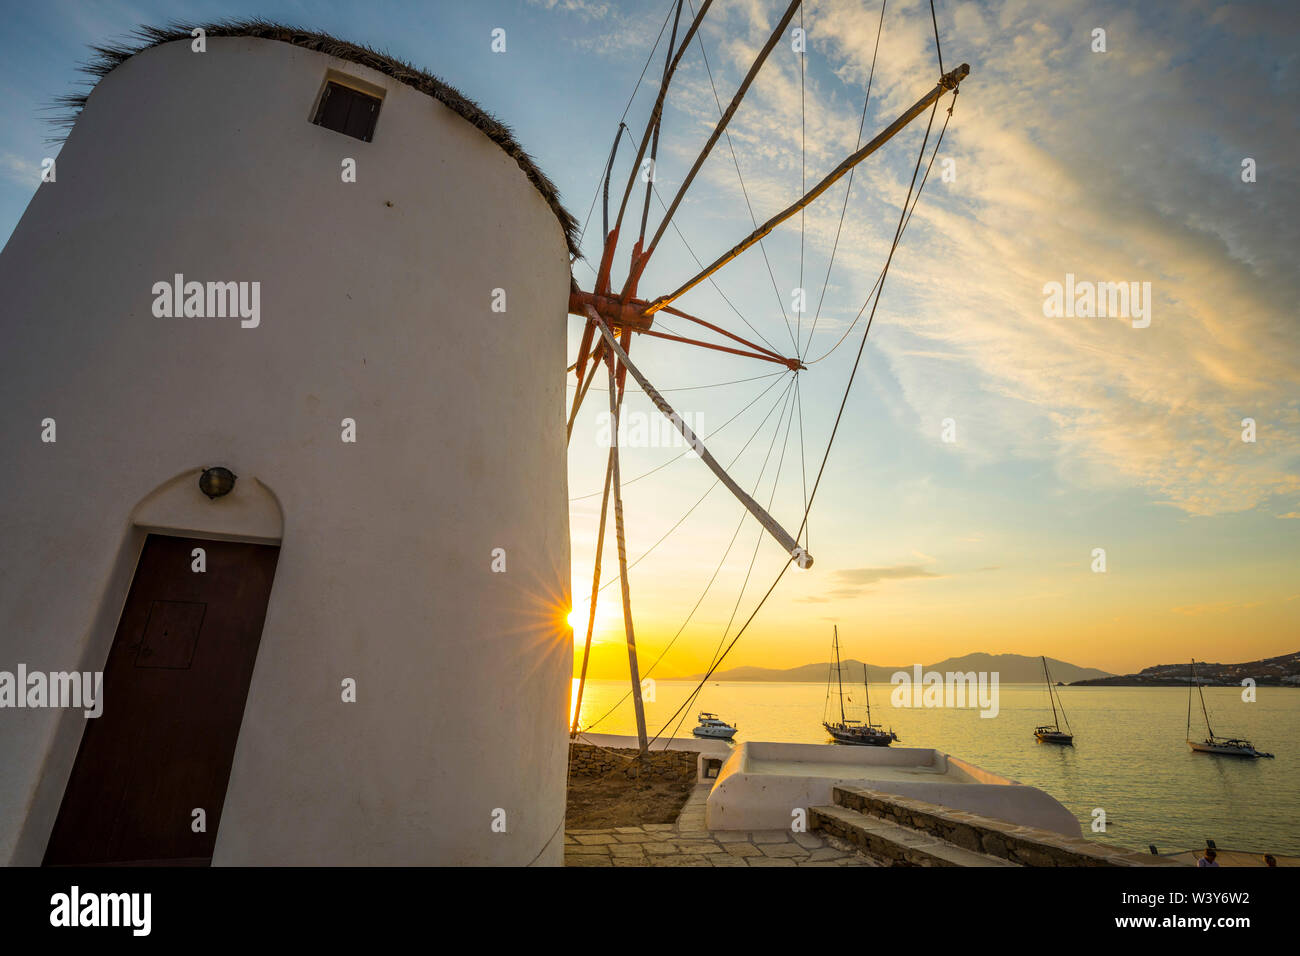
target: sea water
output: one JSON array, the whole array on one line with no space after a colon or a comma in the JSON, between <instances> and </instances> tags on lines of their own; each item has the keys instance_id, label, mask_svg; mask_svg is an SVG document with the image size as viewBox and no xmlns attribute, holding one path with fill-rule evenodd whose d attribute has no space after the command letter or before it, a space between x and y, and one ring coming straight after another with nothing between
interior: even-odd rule
<instances>
[{"instance_id":1,"label":"sea water","mask_svg":"<svg viewBox=\"0 0 1300 956\"><path fill-rule=\"evenodd\" d=\"M900 746L931 747L1050 793L1076 815L1087 837L1142 850L1154 843L1161 853L1203 847L1208 837L1221 848L1300 855L1300 689L1259 687L1254 702L1243 702L1241 688L1205 687L1205 696L1216 735L1248 737L1259 750L1275 753L1275 759L1251 759L1194 754L1187 746L1188 694L1186 687L1057 687L1075 739L1073 748L1040 743L1033 736L1034 726L1053 720L1044 685L1001 684L997 717L982 720L978 708L891 708L889 685L872 685L872 721L898 733ZM689 737L698 711L711 711L740 728L736 739L827 744L822 714L839 719L838 699L817 683L708 682L696 701L662 733ZM592 732L635 735L635 721L626 681L587 681L580 723L584 728L611 710ZM650 734L658 733L695 687L693 682L657 681L645 709ZM862 719L861 687L846 690L848 718ZM1199 701L1193 700L1191 731L1194 740L1206 736Z\"/></svg>"}]
</instances>

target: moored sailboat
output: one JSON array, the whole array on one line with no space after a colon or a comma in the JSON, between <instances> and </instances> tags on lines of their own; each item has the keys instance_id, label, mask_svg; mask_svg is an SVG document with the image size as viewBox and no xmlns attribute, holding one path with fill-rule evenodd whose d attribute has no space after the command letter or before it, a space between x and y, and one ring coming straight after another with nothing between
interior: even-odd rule
<instances>
[{"instance_id":1,"label":"moored sailboat","mask_svg":"<svg viewBox=\"0 0 1300 956\"><path fill-rule=\"evenodd\" d=\"M1041 742L1073 746L1073 735L1064 711L1063 704L1058 707L1057 694L1053 686L1045 656L1041 656L1046 683L1053 712L1054 720L1053 725L1041 725L1035 728L1034 736ZM1062 730L1060 724L1063 719L1065 723L1066 729Z\"/></svg>"},{"instance_id":2,"label":"moored sailboat","mask_svg":"<svg viewBox=\"0 0 1300 956\"><path fill-rule=\"evenodd\" d=\"M854 745L888 746L899 738L892 730L887 731L871 722L869 691L866 665L864 663L864 693L866 697L866 722L848 719L844 707L844 694L838 640L838 629L836 625L834 635L835 671L839 694L840 722L833 723L824 719L822 724L828 733L836 742ZM828 699L829 697L829 675L828 677Z\"/></svg>"},{"instance_id":3,"label":"moored sailboat","mask_svg":"<svg viewBox=\"0 0 1300 956\"><path fill-rule=\"evenodd\" d=\"M1191 664L1191 674L1200 698L1208 736L1203 741L1191 740L1190 727L1192 704L1190 683L1189 694L1187 732L1187 743L1193 752L1252 758L1273 758L1273 754L1256 750L1249 740L1242 738L1229 738L1219 737L1214 734L1210 722L1202 688L1195 670L1195 663L1193 658Z\"/></svg>"}]
</instances>

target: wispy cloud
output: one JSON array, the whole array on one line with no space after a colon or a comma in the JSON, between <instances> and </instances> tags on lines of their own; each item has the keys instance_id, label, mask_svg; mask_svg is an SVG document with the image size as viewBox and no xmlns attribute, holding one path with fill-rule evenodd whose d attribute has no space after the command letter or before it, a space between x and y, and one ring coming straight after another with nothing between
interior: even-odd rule
<instances>
[{"instance_id":1,"label":"wispy cloud","mask_svg":"<svg viewBox=\"0 0 1300 956\"><path fill-rule=\"evenodd\" d=\"M1292 453L1300 442L1300 353L1291 306L1300 290L1290 251L1300 245L1292 127L1260 104L1275 99L1278 83L1297 69L1284 38L1300 26L1296 9L1271 6L1264 31L1258 11L1246 18L1207 5L1176 30L1154 11L1078 0L1046 6L1009 2L953 6L944 32L945 65L973 64L940 157L955 160L956 180L944 183L935 168L891 273L896 297L886 294L887 332L879 340L912 415L937 439L944 417L957 420L960 453L982 462L1035 458L1052 464L1060 481L1089 490L1136 487L1185 513L1203 515L1249 510L1300 490ZM791 200L800 180L801 98L806 106L809 182L848 153L858 140L857 110L813 71L801 90L797 58L780 45L729 129L759 221ZM831 345L880 269L912 163L900 151L897 162L871 160L854 182L852 208L839 242L823 328ZM890 3L867 123L867 136L916 99L937 75L927 4ZM811 57L826 60L840 79L866 86L879 17L874 5L829 0L806 7ZM1043 286L1069 273L1091 281L1150 281L1152 320L1148 329L1119 318L1044 318ZM776 5L754 1L717 10L703 33L723 105L777 18ZM719 113L707 75L684 69L673 103L704 132ZM808 247L826 259L835 240L842 191L812 208L805 224ZM737 208L745 208L730 153L721 143L701 175ZM1259 164L1259 182L1242 183L1239 164L1248 155ZM694 157L695 137L674 138L680 162ZM1092 27L1107 29L1108 52L1091 52ZM1242 419L1257 421L1258 440L1242 442ZM1212 58L1187 54L1212 47Z\"/></svg>"},{"instance_id":2,"label":"wispy cloud","mask_svg":"<svg viewBox=\"0 0 1300 956\"><path fill-rule=\"evenodd\" d=\"M529 5L541 8L549 12L558 12L575 14L585 20L604 19L610 12L610 4L606 2L592 2L592 0L527 0Z\"/></svg>"},{"instance_id":3,"label":"wispy cloud","mask_svg":"<svg viewBox=\"0 0 1300 956\"><path fill-rule=\"evenodd\" d=\"M1186 616L1200 616L1208 614L1218 614L1246 610L1260 606L1265 602L1251 602L1222 601L1179 606L1171 608L1172 612Z\"/></svg>"},{"instance_id":4,"label":"wispy cloud","mask_svg":"<svg viewBox=\"0 0 1300 956\"><path fill-rule=\"evenodd\" d=\"M809 594L792 599L800 603L830 603L834 601L850 599L873 592L872 585L890 581L939 578L944 576L928 570L919 564L840 569L831 573L832 586L820 594Z\"/></svg>"},{"instance_id":5,"label":"wispy cloud","mask_svg":"<svg viewBox=\"0 0 1300 956\"><path fill-rule=\"evenodd\" d=\"M901 565L889 567L874 567L836 570L833 574L836 580L848 584L860 586L872 584L885 580L892 580L922 578L935 578L941 576L917 565Z\"/></svg>"},{"instance_id":6,"label":"wispy cloud","mask_svg":"<svg viewBox=\"0 0 1300 956\"><path fill-rule=\"evenodd\" d=\"M35 189L40 181L40 166L28 157L20 156L11 152L0 153L0 175L14 183Z\"/></svg>"}]
</instances>

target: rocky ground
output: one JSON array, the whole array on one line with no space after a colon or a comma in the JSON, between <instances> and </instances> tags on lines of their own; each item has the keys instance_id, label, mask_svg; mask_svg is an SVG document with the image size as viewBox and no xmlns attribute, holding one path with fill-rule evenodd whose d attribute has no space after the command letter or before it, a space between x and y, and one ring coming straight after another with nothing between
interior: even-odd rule
<instances>
[{"instance_id":1,"label":"rocky ground","mask_svg":"<svg viewBox=\"0 0 1300 956\"><path fill-rule=\"evenodd\" d=\"M574 743L571 748L568 806L565 839L565 864L569 866L879 866L845 842L819 834L784 831L708 831L705 825L705 805L712 783L696 782L696 753L682 751L654 752L645 761L633 750L613 750Z\"/></svg>"}]
</instances>

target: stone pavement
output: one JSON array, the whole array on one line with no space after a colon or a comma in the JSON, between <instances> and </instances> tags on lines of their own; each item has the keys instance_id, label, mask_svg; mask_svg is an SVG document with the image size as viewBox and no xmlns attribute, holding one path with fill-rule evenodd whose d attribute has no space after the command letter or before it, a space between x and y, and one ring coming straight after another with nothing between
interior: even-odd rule
<instances>
[{"instance_id":1,"label":"stone pavement","mask_svg":"<svg viewBox=\"0 0 1300 956\"><path fill-rule=\"evenodd\" d=\"M848 843L816 833L794 833L787 830L753 831L709 831L705 824L705 804L712 782L696 786L674 824L651 824L600 829L565 830L565 866L882 866L857 851Z\"/></svg>"}]
</instances>

